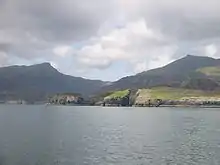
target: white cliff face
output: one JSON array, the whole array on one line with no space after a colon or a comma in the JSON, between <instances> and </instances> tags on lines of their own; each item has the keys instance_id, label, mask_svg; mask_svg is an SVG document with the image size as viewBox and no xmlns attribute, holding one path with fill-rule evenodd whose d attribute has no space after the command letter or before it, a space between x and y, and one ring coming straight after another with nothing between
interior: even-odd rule
<instances>
[{"instance_id":1,"label":"white cliff face","mask_svg":"<svg viewBox=\"0 0 220 165\"><path fill-rule=\"evenodd\" d=\"M74 96L66 96L66 101L73 102L77 102L79 98L80 97Z\"/></svg>"},{"instance_id":2,"label":"white cliff face","mask_svg":"<svg viewBox=\"0 0 220 165\"><path fill-rule=\"evenodd\" d=\"M71 94L59 94L52 96L49 100L50 103L59 104L64 104L77 103L75 104L82 102L83 98L82 98L79 96L78 96Z\"/></svg>"}]
</instances>

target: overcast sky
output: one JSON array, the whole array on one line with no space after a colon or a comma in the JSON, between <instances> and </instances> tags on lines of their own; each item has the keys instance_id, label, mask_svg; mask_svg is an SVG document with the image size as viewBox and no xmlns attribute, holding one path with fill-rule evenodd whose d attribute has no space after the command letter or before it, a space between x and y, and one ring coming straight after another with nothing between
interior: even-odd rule
<instances>
[{"instance_id":1,"label":"overcast sky","mask_svg":"<svg viewBox=\"0 0 220 165\"><path fill-rule=\"evenodd\" d=\"M0 0L0 66L5 66L17 64L23 64L27 65L45 62L49 62L61 72L75 76L79 76L92 79L115 80L125 76L130 75L161 66L189 54L220 58L220 0L115 0Z\"/></svg>"}]
</instances>

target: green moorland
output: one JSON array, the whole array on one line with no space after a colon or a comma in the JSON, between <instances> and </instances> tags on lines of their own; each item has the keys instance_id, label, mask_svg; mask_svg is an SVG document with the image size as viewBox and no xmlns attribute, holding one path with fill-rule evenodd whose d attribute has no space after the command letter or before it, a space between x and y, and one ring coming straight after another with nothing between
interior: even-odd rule
<instances>
[{"instance_id":1,"label":"green moorland","mask_svg":"<svg viewBox=\"0 0 220 165\"><path fill-rule=\"evenodd\" d=\"M200 72L208 76L220 76L220 66L214 66L212 67L206 67L198 69L197 68L197 72Z\"/></svg>"},{"instance_id":2,"label":"green moorland","mask_svg":"<svg viewBox=\"0 0 220 165\"><path fill-rule=\"evenodd\" d=\"M145 89L139 89L137 93L136 101L134 102L139 103L144 103L148 100L151 99L151 100L155 99L170 100L181 100L188 99L207 100L220 100L220 92L210 91L195 90L189 89L180 88L162 87L153 87L155 88Z\"/></svg>"},{"instance_id":3,"label":"green moorland","mask_svg":"<svg viewBox=\"0 0 220 165\"><path fill-rule=\"evenodd\" d=\"M128 95L129 95L129 91L127 88L126 90L116 91L115 91L111 93L109 94L111 95L107 95L104 99L109 99L122 98Z\"/></svg>"}]
</instances>

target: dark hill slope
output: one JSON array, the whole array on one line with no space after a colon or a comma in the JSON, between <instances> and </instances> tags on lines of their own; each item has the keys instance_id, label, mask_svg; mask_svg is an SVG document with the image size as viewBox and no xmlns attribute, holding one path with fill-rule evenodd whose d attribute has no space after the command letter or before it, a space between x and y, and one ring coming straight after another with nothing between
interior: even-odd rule
<instances>
[{"instance_id":1,"label":"dark hill slope","mask_svg":"<svg viewBox=\"0 0 220 165\"><path fill-rule=\"evenodd\" d=\"M102 91L115 90L131 88L146 88L156 86L165 86L180 87L183 82L190 79L197 78L207 78L205 74L196 71L197 69L210 66L220 66L220 60L211 58L209 57L204 57L188 55L185 57L175 61L163 67L143 72L136 75L132 76L125 77L113 83L109 86L102 89Z\"/></svg>"},{"instance_id":2,"label":"dark hill slope","mask_svg":"<svg viewBox=\"0 0 220 165\"><path fill-rule=\"evenodd\" d=\"M48 63L39 64L30 66L12 66L8 67L0 68L0 94L1 99L11 99L15 98L15 99L19 98L31 101L32 100L44 100L46 96L51 94L64 92L68 92L79 93L85 96L87 96L91 94L103 86L105 83L101 81L95 80L89 80L78 77L68 76L70 75L65 75L59 72Z\"/></svg>"}]
</instances>

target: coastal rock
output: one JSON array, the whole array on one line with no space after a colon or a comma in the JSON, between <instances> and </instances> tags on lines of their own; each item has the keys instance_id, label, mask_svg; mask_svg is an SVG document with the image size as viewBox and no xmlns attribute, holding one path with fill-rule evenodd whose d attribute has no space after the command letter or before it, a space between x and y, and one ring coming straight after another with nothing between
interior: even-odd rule
<instances>
[{"instance_id":1,"label":"coastal rock","mask_svg":"<svg viewBox=\"0 0 220 165\"><path fill-rule=\"evenodd\" d=\"M105 97L103 103L104 106L129 106L130 104L130 96L131 90L124 90L122 91L118 91L114 92L108 96Z\"/></svg>"},{"instance_id":2,"label":"coastal rock","mask_svg":"<svg viewBox=\"0 0 220 165\"><path fill-rule=\"evenodd\" d=\"M60 104L64 105L69 104L82 104L84 100L79 94L57 94L49 98L49 103L54 104Z\"/></svg>"},{"instance_id":3,"label":"coastal rock","mask_svg":"<svg viewBox=\"0 0 220 165\"><path fill-rule=\"evenodd\" d=\"M220 91L212 91L196 90L180 88L160 87L154 87L156 88L146 89L139 89L137 93L137 97L134 103L135 106L185 106L219 106L220 104Z\"/></svg>"}]
</instances>

